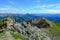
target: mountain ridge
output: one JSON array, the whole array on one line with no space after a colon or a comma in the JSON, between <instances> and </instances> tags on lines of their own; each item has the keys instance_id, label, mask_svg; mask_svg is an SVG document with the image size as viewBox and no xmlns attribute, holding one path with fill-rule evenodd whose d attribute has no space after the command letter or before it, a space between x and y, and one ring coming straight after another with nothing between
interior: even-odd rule
<instances>
[{"instance_id":1,"label":"mountain ridge","mask_svg":"<svg viewBox=\"0 0 60 40\"><path fill-rule=\"evenodd\" d=\"M1 26L3 30L1 32L3 32L5 30L5 31L9 31L15 40L16 39L16 40L19 39L20 40L20 39L23 40L21 37L23 37L25 40L37 40L38 39L38 40L52 40L53 39L54 40L55 38L54 37L56 35L56 39L57 39L57 37L60 37L60 35L55 33L55 32L54 33L51 33L51 32L56 31L56 32L59 32L60 30L59 30L59 27L60 26L59 23L55 23L55 22L51 21L43 17L41 18L36 19L34 18L34 19L30 19L31 20L26 22L26 21L23 21L23 22L16 22L15 19L14 20L12 16L8 16L4 18L2 22L5 22L3 23L3 26ZM46 23L48 23L50 26L49 27L45 27L47 24ZM50 36L46 35L48 34L53 36L53 38L50 37ZM42 22L40 23L40 22ZM50 32L48 33L48 32ZM18 36L16 37L16 36ZM17 17L16 17L17 18ZM41 24L41 25L40 24ZM58 26L58 27L57 27ZM45 27L45 28L44 27ZM53 35L54 34L54 35ZM58 35L58 36L57 35ZM20 37L20 38L19 37ZM59 40L59 39L58 40Z\"/></svg>"}]
</instances>

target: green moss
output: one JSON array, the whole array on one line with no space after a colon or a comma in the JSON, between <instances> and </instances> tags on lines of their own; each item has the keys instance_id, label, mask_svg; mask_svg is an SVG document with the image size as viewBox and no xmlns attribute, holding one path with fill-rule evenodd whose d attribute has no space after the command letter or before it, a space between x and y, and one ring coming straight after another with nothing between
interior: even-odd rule
<instances>
[{"instance_id":1,"label":"green moss","mask_svg":"<svg viewBox=\"0 0 60 40\"><path fill-rule=\"evenodd\" d=\"M17 34L11 33L12 36L16 39L22 40L26 40L28 39L23 36L19 34Z\"/></svg>"}]
</instances>

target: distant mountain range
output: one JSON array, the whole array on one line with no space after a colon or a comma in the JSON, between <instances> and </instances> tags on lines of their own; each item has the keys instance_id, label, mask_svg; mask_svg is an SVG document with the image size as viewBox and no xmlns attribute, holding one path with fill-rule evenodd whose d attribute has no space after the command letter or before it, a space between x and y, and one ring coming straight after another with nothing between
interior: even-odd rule
<instances>
[{"instance_id":1,"label":"distant mountain range","mask_svg":"<svg viewBox=\"0 0 60 40\"><path fill-rule=\"evenodd\" d=\"M60 14L0 14L0 19L1 19L7 16L8 15L12 16L12 18L13 18L18 22L23 22L23 20L25 21L29 21L28 20L36 18L37 19L41 17L47 18L49 20L55 21L59 23L60 23Z\"/></svg>"}]
</instances>

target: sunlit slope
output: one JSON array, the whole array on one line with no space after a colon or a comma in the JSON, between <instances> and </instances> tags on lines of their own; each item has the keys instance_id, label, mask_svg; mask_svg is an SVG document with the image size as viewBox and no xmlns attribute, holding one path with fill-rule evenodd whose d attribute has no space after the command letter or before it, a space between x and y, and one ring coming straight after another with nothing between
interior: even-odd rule
<instances>
[{"instance_id":1,"label":"sunlit slope","mask_svg":"<svg viewBox=\"0 0 60 40\"><path fill-rule=\"evenodd\" d=\"M60 23L54 22L55 21L50 21L46 19L46 21L52 26L50 27L42 30L44 31L52 36L59 37L60 39Z\"/></svg>"},{"instance_id":2,"label":"sunlit slope","mask_svg":"<svg viewBox=\"0 0 60 40\"><path fill-rule=\"evenodd\" d=\"M50 29L54 31L60 32L60 23L59 23L52 21L47 20L47 22L52 26L48 29Z\"/></svg>"},{"instance_id":3,"label":"sunlit slope","mask_svg":"<svg viewBox=\"0 0 60 40\"><path fill-rule=\"evenodd\" d=\"M11 35L15 38L13 39L20 40L26 40L28 39L23 36L23 35L12 33L11 31Z\"/></svg>"}]
</instances>

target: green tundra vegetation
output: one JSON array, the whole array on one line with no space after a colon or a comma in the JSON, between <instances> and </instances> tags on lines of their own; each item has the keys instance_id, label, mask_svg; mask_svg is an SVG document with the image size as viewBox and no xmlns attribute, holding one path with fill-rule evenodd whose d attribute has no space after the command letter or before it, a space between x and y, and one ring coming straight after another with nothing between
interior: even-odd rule
<instances>
[{"instance_id":1,"label":"green tundra vegetation","mask_svg":"<svg viewBox=\"0 0 60 40\"><path fill-rule=\"evenodd\" d=\"M60 24L56 22L51 22L52 27L49 28L50 31L49 34L53 34L52 35L60 38Z\"/></svg>"},{"instance_id":2,"label":"green tundra vegetation","mask_svg":"<svg viewBox=\"0 0 60 40\"><path fill-rule=\"evenodd\" d=\"M12 32L11 31L11 35L17 40L17 39L22 40L27 40L27 38L26 38L22 35L16 33L16 34Z\"/></svg>"},{"instance_id":3,"label":"green tundra vegetation","mask_svg":"<svg viewBox=\"0 0 60 40\"><path fill-rule=\"evenodd\" d=\"M4 31L0 33L0 37L3 37L5 35L5 31Z\"/></svg>"},{"instance_id":4,"label":"green tundra vegetation","mask_svg":"<svg viewBox=\"0 0 60 40\"><path fill-rule=\"evenodd\" d=\"M50 23L51 27L44 29L41 30L49 34L54 37L59 37L60 39L60 23L58 23L54 21L50 21L46 20Z\"/></svg>"}]
</instances>

